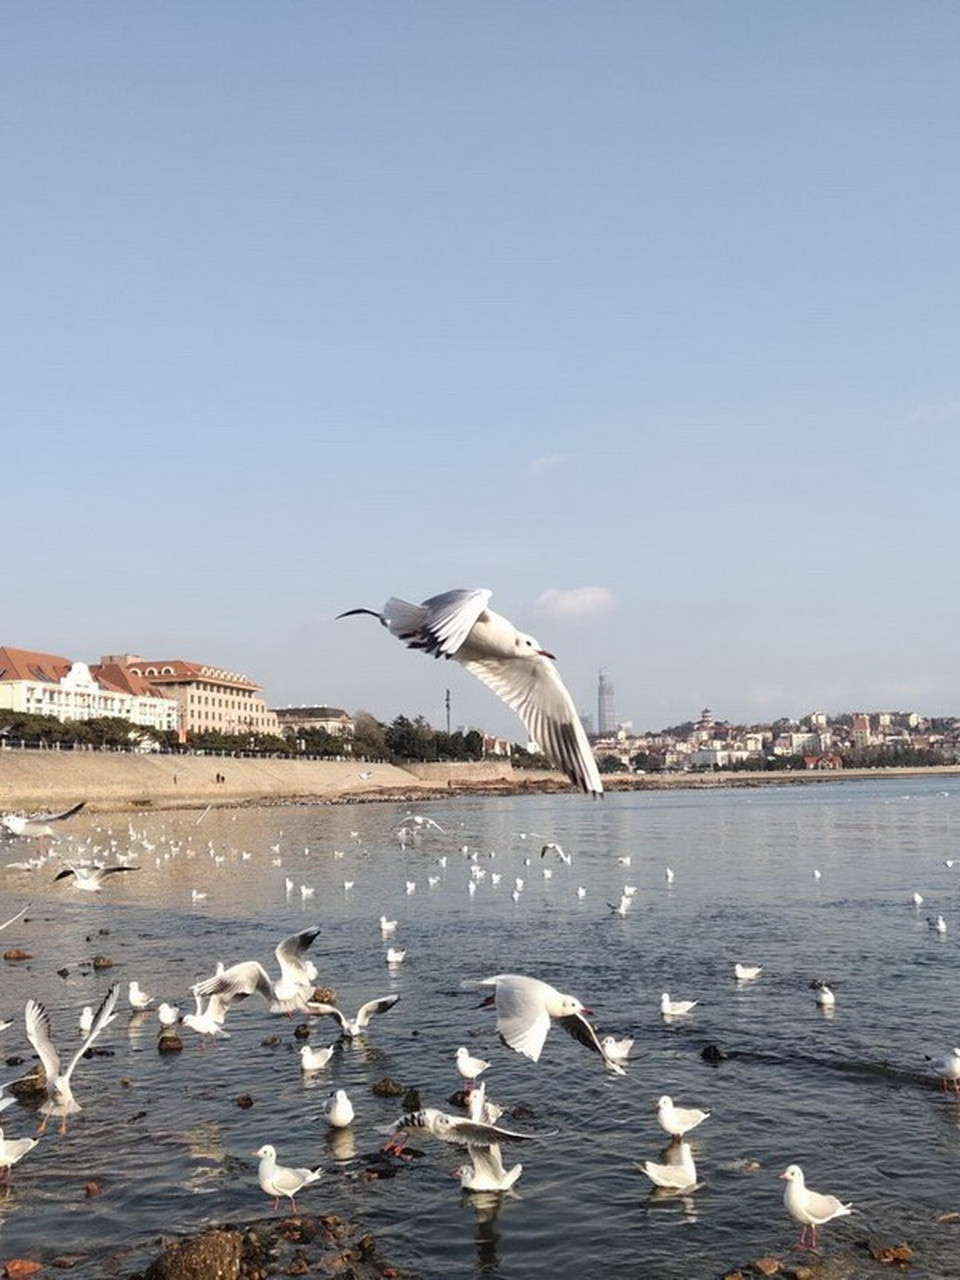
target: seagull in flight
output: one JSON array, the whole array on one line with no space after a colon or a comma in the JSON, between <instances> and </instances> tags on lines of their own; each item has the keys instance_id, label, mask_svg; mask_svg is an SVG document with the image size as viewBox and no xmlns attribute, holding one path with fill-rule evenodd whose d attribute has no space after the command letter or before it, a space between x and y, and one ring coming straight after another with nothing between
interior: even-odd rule
<instances>
[{"instance_id":1,"label":"seagull in flight","mask_svg":"<svg viewBox=\"0 0 960 1280\"><path fill-rule=\"evenodd\" d=\"M347 1039L356 1039L363 1033L373 1016L387 1011L400 1000L399 993L383 997L372 999L361 1006L353 1019L346 1017L338 1007L329 1003L311 1002L306 1007L307 1012L334 1017L340 1025L341 1036Z\"/></svg>"},{"instance_id":2,"label":"seagull in flight","mask_svg":"<svg viewBox=\"0 0 960 1280\"><path fill-rule=\"evenodd\" d=\"M27 816L8 814L0 818L0 824L12 835L34 838L45 837L56 837L58 833L52 824L66 820L74 816L84 808L87 802L83 801L62 812Z\"/></svg>"},{"instance_id":3,"label":"seagull in flight","mask_svg":"<svg viewBox=\"0 0 960 1280\"><path fill-rule=\"evenodd\" d=\"M119 864L107 866L98 865L88 866L77 864L70 864L53 878L55 882L70 876L74 877L74 887L80 890L89 891L99 891L106 876L113 874L139 870L139 867Z\"/></svg>"},{"instance_id":4,"label":"seagull in flight","mask_svg":"<svg viewBox=\"0 0 960 1280\"><path fill-rule=\"evenodd\" d=\"M243 999L258 991L268 1002L271 1012L289 1013L306 1009L314 990L317 970L305 953L321 931L317 926L289 936L281 941L274 952L280 967L280 977L273 981L258 961L240 961L196 985L195 992L198 997L218 996L226 1007L234 1000Z\"/></svg>"},{"instance_id":5,"label":"seagull in flight","mask_svg":"<svg viewBox=\"0 0 960 1280\"><path fill-rule=\"evenodd\" d=\"M495 1005L497 1013L497 1030L502 1040L511 1048L536 1062L539 1058L553 1019L559 1022L574 1039L600 1056L606 1067L615 1074L623 1075L627 1073L621 1061L606 1052L587 1016L590 1012L578 998L562 993L546 982L526 975L501 974L479 980L466 980L461 983L462 991L493 987L493 993L483 1001L483 1005Z\"/></svg>"},{"instance_id":6,"label":"seagull in flight","mask_svg":"<svg viewBox=\"0 0 960 1280\"><path fill-rule=\"evenodd\" d=\"M391 597L380 611L363 608L348 610L337 617L370 614L409 647L436 657L453 658L494 691L518 715L543 754L581 790L599 796L603 790L599 770L572 699L556 669L554 657L531 636L520 632L505 618L487 607L492 593L485 589L454 589L417 604Z\"/></svg>"},{"instance_id":7,"label":"seagull in flight","mask_svg":"<svg viewBox=\"0 0 960 1280\"><path fill-rule=\"evenodd\" d=\"M64 1069L58 1052L52 1042L49 1014L41 1003L33 999L28 1000L25 1010L25 1022L27 1038L40 1058L46 1077L47 1100L40 1106L44 1118L38 1132L44 1131L51 1114L61 1115L60 1133L65 1135L68 1115L78 1114L81 1109L72 1092L71 1077L78 1063L100 1033L116 1017L114 1012L120 991L120 983L113 983L94 1017L89 1033Z\"/></svg>"}]
</instances>

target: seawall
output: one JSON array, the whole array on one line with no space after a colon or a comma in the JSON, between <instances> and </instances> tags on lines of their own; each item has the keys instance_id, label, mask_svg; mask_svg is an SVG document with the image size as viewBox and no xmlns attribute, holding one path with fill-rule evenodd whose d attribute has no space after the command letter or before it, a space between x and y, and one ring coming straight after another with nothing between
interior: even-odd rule
<instances>
[{"instance_id":1,"label":"seawall","mask_svg":"<svg viewBox=\"0 0 960 1280\"><path fill-rule=\"evenodd\" d=\"M526 773L517 779L508 760L421 765L402 768L389 764L352 761L261 759L210 755L139 755L104 752L4 749L0 751L0 810L56 810L83 799L96 810L171 808L283 801L328 802L375 799L417 794L425 795L462 786L466 789L523 789ZM537 778L549 780L557 775L539 774Z\"/></svg>"}]
</instances>

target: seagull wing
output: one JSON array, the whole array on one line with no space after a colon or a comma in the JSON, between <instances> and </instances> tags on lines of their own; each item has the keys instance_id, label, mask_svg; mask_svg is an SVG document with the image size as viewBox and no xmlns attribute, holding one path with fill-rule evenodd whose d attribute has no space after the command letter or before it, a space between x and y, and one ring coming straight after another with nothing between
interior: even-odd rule
<instances>
[{"instance_id":1,"label":"seagull wing","mask_svg":"<svg viewBox=\"0 0 960 1280\"><path fill-rule=\"evenodd\" d=\"M68 809L61 812L42 815L38 816L34 821L44 822L61 821L76 815L85 807L86 802L82 801Z\"/></svg>"},{"instance_id":2,"label":"seagull wing","mask_svg":"<svg viewBox=\"0 0 960 1280\"><path fill-rule=\"evenodd\" d=\"M64 1073L65 1078L69 1080L78 1062L91 1046L100 1033L115 1017L114 1011L120 992L120 983L113 983L110 988L96 1013L89 1033L86 1038L71 1059Z\"/></svg>"},{"instance_id":3,"label":"seagull wing","mask_svg":"<svg viewBox=\"0 0 960 1280\"><path fill-rule=\"evenodd\" d=\"M582 1014L578 1013L559 1018L558 1021L573 1038L592 1051L600 1055L608 1069L617 1074L623 1075L627 1072L622 1064L606 1054L592 1025Z\"/></svg>"},{"instance_id":4,"label":"seagull wing","mask_svg":"<svg viewBox=\"0 0 960 1280\"><path fill-rule=\"evenodd\" d=\"M269 976L261 964L256 961L244 961L233 965L213 977L197 984L194 989L196 995L200 997L215 996L221 997L225 1003L245 998L257 992L269 1001L273 999L273 985Z\"/></svg>"},{"instance_id":5,"label":"seagull wing","mask_svg":"<svg viewBox=\"0 0 960 1280\"><path fill-rule=\"evenodd\" d=\"M333 1017L338 1021L342 1032L346 1032L348 1025L348 1021L340 1009L336 1006L331 1004L320 1002L309 1002L306 1006L306 1011L320 1015L325 1015Z\"/></svg>"},{"instance_id":6,"label":"seagull wing","mask_svg":"<svg viewBox=\"0 0 960 1280\"><path fill-rule=\"evenodd\" d=\"M0 931L4 930L10 925L22 917L28 909L29 903L12 917L0 925Z\"/></svg>"},{"instance_id":7,"label":"seagull wing","mask_svg":"<svg viewBox=\"0 0 960 1280\"><path fill-rule=\"evenodd\" d=\"M117 864L99 868L97 872L99 879L108 875L121 872L135 871L141 868L138 866L132 866Z\"/></svg>"},{"instance_id":8,"label":"seagull wing","mask_svg":"<svg viewBox=\"0 0 960 1280\"><path fill-rule=\"evenodd\" d=\"M527 1141L540 1135L513 1132L500 1127L466 1119L462 1120L457 1119L452 1126L449 1140L480 1149L487 1149L501 1141Z\"/></svg>"},{"instance_id":9,"label":"seagull wing","mask_svg":"<svg viewBox=\"0 0 960 1280\"><path fill-rule=\"evenodd\" d=\"M78 868L71 866L69 866L59 872L54 878L54 882L61 880L72 875L76 878L79 878Z\"/></svg>"},{"instance_id":10,"label":"seagull wing","mask_svg":"<svg viewBox=\"0 0 960 1280\"><path fill-rule=\"evenodd\" d=\"M29 999L25 1008L25 1022L27 1038L40 1058L47 1080L51 1081L60 1074L60 1056L52 1041L49 1015L43 1005L34 999Z\"/></svg>"},{"instance_id":11,"label":"seagull wing","mask_svg":"<svg viewBox=\"0 0 960 1280\"><path fill-rule=\"evenodd\" d=\"M486 606L492 593L483 589L474 590L456 589L430 598L418 606L396 598L389 599L383 609L382 619L392 634L405 642L407 646L435 656L453 657L461 647Z\"/></svg>"},{"instance_id":12,"label":"seagull wing","mask_svg":"<svg viewBox=\"0 0 960 1280\"><path fill-rule=\"evenodd\" d=\"M550 1025L550 1017L535 985L524 983L498 982L496 988L497 1030L504 1042L511 1048L535 1061L539 1059Z\"/></svg>"},{"instance_id":13,"label":"seagull wing","mask_svg":"<svg viewBox=\"0 0 960 1280\"><path fill-rule=\"evenodd\" d=\"M476 659L465 662L464 666L491 689L519 715L529 734L543 753L583 791L601 795L603 788L596 762L572 699L558 673L554 661L540 653L528 657Z\"/></svg>"},{"instance_id":14,"label":"seagull wing","mask_svg":"<svg viewBox=\"0 0 960 1280\"><path fill-rule=\"evenodd\" d=\"M304 955L321 931L319 926L288 936L275 948L275 954L282 973L295 981L312 981L315 973L311 974Z\"/></svg>"},{"instance_id":15,"label":"seagull wing","mask_svg":"<svg viewBox=\"0 0 960 1280\"><path fill-rule=\"evenodd\" d=\"M356 1021L359 1028L365 1028L373 1015L385 1012L394 1006L401 999L398 993L368 1001L358 1009Z\"/></svg>"},{"instance_id":16,"label":"seagull wing","mask_svg":"<svg viewBox=\"0 0 960 1280\"><path fill-rule=\"evenodd\" d=\"M850 1212L852 1206L843 1204L837 1197L805 1189L805 1208L811 1217L818 1222L825 1222L837 1216L841 1216Z\"/></svg>"}]
</instances>

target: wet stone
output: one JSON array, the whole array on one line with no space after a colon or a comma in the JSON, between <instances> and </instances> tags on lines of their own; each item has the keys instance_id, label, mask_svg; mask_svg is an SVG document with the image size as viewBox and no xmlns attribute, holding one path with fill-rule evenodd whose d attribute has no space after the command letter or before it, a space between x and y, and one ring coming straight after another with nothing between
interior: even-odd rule
<instances>
[{"instance_id":1,"label":"wet stone","mask_svg":"<svg viewBox=\"0 0 960 1280\"><path fill-rule=\"evenodd\" d=\"M384 1077L383 1079L373 1084L370 1091L377 1097L401 1097L405 1092L404 1087L390 1077Z\"/></svg>"},{"instance_id":2,"label":"wet stone","mask_svg":"<svg viewBox=\"0 0 960 1280\"><path fill-rule=\"evenodd\" d=\"M238 1280L240 1273L242 1237L240 1231L213 1229L195 1237L171 1245L148 1267L144 1280Z\"/></svg>"}]
</instances>

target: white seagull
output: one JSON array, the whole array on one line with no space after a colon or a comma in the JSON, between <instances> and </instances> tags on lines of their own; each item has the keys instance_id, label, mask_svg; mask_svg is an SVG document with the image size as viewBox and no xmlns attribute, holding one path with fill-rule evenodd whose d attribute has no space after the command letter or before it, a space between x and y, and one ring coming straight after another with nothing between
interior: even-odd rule
<instances>
[{"instance_id":1,"label":"white seagull","mask_svg":"<svg viewBox=\"0 0 960 1280\"><path fill-rule=\"evenodd\" d=\"M758 979L762 973L762 966L745 964L736 961L734 968L734 975L737 982L748 982Z\"/></svg>"},{"instance_id":2,"label":"white seagull","mask_svg":"<svg viewBox=\"0 0 960 1280\"><path fill-rule=\"evenodd\" d=\"M34 999L28 1000L25 1009L25 1023L27 1037L40 1058L46 1077L47 1098L40 1109L44 1117L38 1132L43 1132L51 1114L61 1115L61 1135L66 1132L67 1116L79 1113L82 1107L74 1098L71 1087L71 1077L79 1061L100 1033L115 1017L114 1011L120 991L120 983L114 983L109 989L95 1016L89 1033L64 1069L58 1052L52 1042L49 1016L44 1006Z\"/></svg>"},{"instance_id":3,"label":"white seagull","mask_svg":"<svg viewBox=\"0 0 960 1280\"><path fill-rule=\"evenodd\" d=\"M664 992L661 996L660 1003L660 1012L665 1018L680 1017L689 1014L698 1003L694 1000L671 1000L669 993Z\"/></svg>"},{"instance_id":4,"label":"white seagull","mask_svg":"<svg viewBox=\"0 0 960 1280\"><path fill-rule=\"evenodd\" d=\"M380 611L362 608L345 611L339 618L363 613L374 616L409 647L437 657L454 658L494 691L509 706L516 711L538 748L582 790L599 796L603 790L599 770L573 702L556 669L553 656L532 637L518 631L508 620L487 608L491 591L457 589L432 597L418 605L391 597Z\"/></svg>"},{"instance_id":5,"label":"white seagull","mask_svg":"<svg viewBox=\"0 0 960 1280\"><path fill-rule=\"evenodd\" d=\"M227 1007L233 1000L244 999L257 991L266 999L272 1012L292 1012L305 1010L315 989L316 968L306 957L306 952L320 932L320 927L313 927L283 939L276 948L274 953L280 966L280 977L273 981L258 961L241 961L197 985L196 991L199 996L220 996Z\"/></svg>"},{"instance_id":6,"label":"white seagull","mask_svg":"<svg viewBox=\"0 0 960 1280\"><path fill-rule=\"evenodd\" d=\"M14 836L39 837L55 837L58 833L51 824L61 822L74 816L85 807L85 800L62 812L28 816L9 814L0 818L0 824Z\"/></svg>"},{"instance_id":7,"label":"white seagull","mask_svg":"<svg viewBox=\"0 0 960 1280\"><path fill-rule=\"evenodd\" d=\"M322 1109L322 1114L325 1121L330 1127L339 1129L346 1128L352 1123L355 1113L353 1105L345 1089L337 1089L331 1093L324 1103Z\"/></svg>"},{"instance_id":8,"label":"white seagull","mask_svg":"<svg viewBox=\"0 0 960 1280\"><path fill-rule=\"evenodd\" d=\"M822 1008L830 1009L834 1008L836 1002L835 995L833 991L826 982L820 979L815 979L810 984L816 993L815 998L816 1004Z\"/></svg>"},{"instance_id":9,"label":"white seagull","mask_svg":"<svg viewBox=\"0 0 960 1280\"><path fill-rule=\"evenodd\" d=\"M454 1117L435 1108L425 1108L416 1112L404 1114L393 1126L390 1139L385 1145L385 1150L398 1154L403 1150L411 1129L419 1129L444 1142L474 1148L486 1149L502 1141L527 1141L541 1135L519 1133L504 1129L499 1126L470 1119Z\"/></svg>"},{"instance_id":10,"label":"white seagull","mask_svg":"<svg viewBox=\"0 0 960 1280\"><path fill-rule=\"evenodd\" d=\"M665 1132L673 1136L682 1137L709 1117L710 1112L701 1109L677 1107L670 1096L664 1095L659 1098L657 1105L657 1116L658 1122Z\"/></svg>"},{"instance_id":11,"label":"white seagull","mask_svg":"<svg viewBox=\"0 0 960 1280\"><path fill-rule=\"evenodd\" d=\"M473 990L492 987L494 992L484 1000L483 1005L495 1004L497 1015L497 1029L503 1041L511 1048L536 1062L539 1058L550 1027L551 1019L555 1019L581 1044L598 1054L608 1069L617 1074L626 1074L622 1063L607 1056L593 1026L586 1016L591 1013L578 998L562 993L546 982L525 975L501 974L479 980L466 980L460 984L462 990Z\"/></svg>"},{"instance_id":12,"label":"white seagull","mask_svg":"<svg viewBox=\"0 0 960 1280\"><path fill-rule=\"evenodd\" d=\"M955 1047L945 1058L938 1068L942 1081L942 1087L945 1092L949 1090L955 1093L960 1092L960 1047Z\"/></svg>"},{"instance_id":13,"label":"white seagull","mask_svg":"<svg viewBox=\"0 0 960 1280\"><path fill-rule=\"evenodd\" d=\"M690 1145L681 1139L675 1146L667 1150L669 1155L676 1151L678 1158L676 1162L660 1163L648 1161L639 1166L654 1185L665 1190L676 1191L687 1191L693 1189L697 1182L697 1175Z\"/></svg>"},{"instance_id":14,"label":"white seagull","mask_svg":"<svg viewBox=\"0 0 960 1280\"><path fill-rule=\"evenodd\" d=\"M0 1127L0 1181L9 1181L11 1167L19 1162L25 1155L37 1145L39 1139L33 1138L9 1139L4 1137L3 1131Z\"/></svg>"},{"instance_id":15,"label":"white seagull","mask_svg":"<svg viewBox=\"0 0 960 1280\"><path fill-rule=\"evenodd\" d=\"M308 1045L304 1045L300 1051L301 1070L305 1073L311 1073L323 1069L330 1060L334 1052L334 1046L328 1046L315 1049Z\"/></svg>"},{"instance_id":16,"label":"white seagull","mask_svg":"<svg viewBox=\"0 0 960 1280\"><path fill-rule=\"evenodd\" d=\"M481 1074L489 1068L490 1063L482 1059L473 1056L465 1046L460 1046L456 1053L456 1068L462 1079L466 1082L471 1087Z\"/></svg>"},{"instance_id":17,"label":"white seagull","mask_svg":"<svg viewBox=\"0 0 960 1280\"><path fill-rule=\"evenodd\" d=\"M275 1148L269 1144L265 1144L252 1154L259 1157L258 1180L261 1189L269 1196L274 1197L274 1210L278 1209L281 1195L290 1198L292 1212L296 1211L295 1196L303 1187L319 1180L322 1175L322 1169L292 1168L278 1165Z\"/></svg>"},{"instance_id":18,"label":"white seagull","mask_svg":"<svg viewBox=\"0 0 960 1280\"><path fill-rule=\"evenodd\" d=\"M208 1000L206 1010L203 1009L202 998L195 985L192 989L196 1002L195 1012L183 1016L182 1024L202 1036L201 1045L206 1044L206 1036L213 1040L230 1038L230 1033L226 1032L223 1026L226 1015L227 1007L221 995L211 994Z\"/></svg>"},{"instance_id":19,"label":"white seagull","mask_svg":"<svg viewBox=\"0 0 960 1280\"><path fill-rule=\"evenodd\" d=\"M349 1039L355 1039L363 1033L373 1016L385 1012L394 1006L400 999L400 994L393 994L388 996L372 999L361 1006L353 1019L346 1017L336 1005L319 1002L312 1002L307 1007L307 1012L334 1017L339 1023L342 1036Z\"/></svg>"},{"instance_id":20,"label":"white seagull","mask_svg":"<svg viewBox=\"0 0 960 1280\"><path fill-rule=\"evenodd\" d=\"M106 876L113 874L139 870L139 867L119 864L107 866L86 866L77 864L67 866L54 877L54 882L58 881L72 875L77 889L87 891L99 891Z\"/></svg>"},{"instance_id":21,"label":"white seagull","mask_svg":"<svg viewBox=\"0 0 960 1280\"><path fill-rule=\"evenodd\" d=\"M128 1001L132 1010L139 1012L144 1010L153 1002L154 997L149 995L141 989L137 981L134 980L129 983L128 990Z\"/></svg>"},{"instance_id":22,"label":"white seagull","mask_svg":"<svg viewBox=\"0 0 960 1280\"><path fill-rule=\"evenodd\" d=\"M634 1039L631 1037L617 1038L612 1035L606 1035L599 1040L606 1059L623 1063L627 1060L634 1044Z\"/></svg>"},{"instance_id":23,"label":"white seagull","mask_svg":"<svg viewBox=\"0 0 960 1280\"><path fill-rule=\"evenodd\" d=\"M852 1213L852 1204L844 1204L834 1196L817 1193L806 1188L802 1169L797 1165L791 1165L779 1176L787 1182L784 1194L784 1204L789 1214L802 1226L799 1242L801 1249L807 1245L807 1232L809 1227L811 1239L810 1248L817 1249L817 1227L826 1223L837 1217Z\"/></svg>"}]
</instances>

